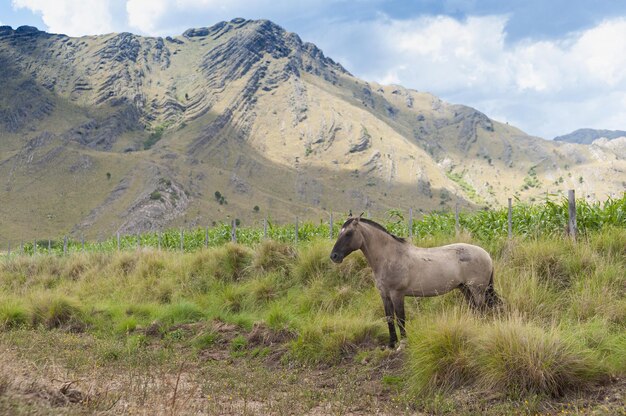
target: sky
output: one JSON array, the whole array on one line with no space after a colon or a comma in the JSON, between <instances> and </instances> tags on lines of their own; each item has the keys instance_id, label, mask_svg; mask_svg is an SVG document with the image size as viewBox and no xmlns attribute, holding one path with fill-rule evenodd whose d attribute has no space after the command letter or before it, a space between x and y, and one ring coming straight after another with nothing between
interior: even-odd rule
<instances>
[{"instance_id":1,"label":"sky","mask_svg":"<svg viewBox=\"0 0 626 416\"><path fill-rule=\"evenodd\" d=\"M387 84L397 84L420 91L430 92L449 102L472 106L498 121L507 122L530 134L549 139L583 127L626 130L626 0L212 0L0 0L0 24L14 26L31 25L50 32L76 36L126 31L143 35L160 36L181 34L186 28L207 26L237 17L252 19L269 19L317 46L360 79Z\"/></svg>"}]
</instances>

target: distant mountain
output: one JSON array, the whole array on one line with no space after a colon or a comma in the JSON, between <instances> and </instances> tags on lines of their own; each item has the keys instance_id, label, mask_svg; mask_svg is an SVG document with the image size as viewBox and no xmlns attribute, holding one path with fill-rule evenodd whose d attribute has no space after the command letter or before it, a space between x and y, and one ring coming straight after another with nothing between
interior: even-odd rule
<instances>
[{"instance_id":1,"label":"distant mountain","mask_svg":"<svg viewBox=\"0 0 626 416\"><path fill-rule=\"evenodd\" d=\"M389 209L432 211L452 208L457 202L469 209L503 204L511 195L526 200L575 187L580 195L600 199L625 189L626 167L622 147L577 145L538 139L465 105L449 104L428 93L359 80L316 47L268 20L235 19L208 27L190 29L178 36L160 38L121 33L75 38L43 32L31 27L0 27L0 244L9 239L50 238L67 232L95 237L170 227L188 227L239 218L247 226L267 216L278 221L327 218L328 212L367 211L380 218Z\"/></svg>"},{"instance_id":2,"label":"distant mountain","mask_svg":"<svg viewBox=\"0 0 626 416\"><path fill-rule=\"evenodd\" d=\"M626 131L616 130L601 130L597 129L583 128L568 134L560 136L554 138L555 141L560 141L572 143L585 144L591 144L595 140L601 138L606 138L610 140L622 137L626 137Z\"/></svg>"}]
</instances>

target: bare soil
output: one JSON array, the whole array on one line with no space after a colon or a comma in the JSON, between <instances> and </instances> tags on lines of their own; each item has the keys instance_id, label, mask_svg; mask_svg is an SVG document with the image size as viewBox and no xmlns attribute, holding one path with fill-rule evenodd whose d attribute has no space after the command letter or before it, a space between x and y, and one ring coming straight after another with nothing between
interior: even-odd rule
<instances>
[{"instance_id":1,"label":"bare soil","mask_svg":"<svg viewBox=\"0 0 626 416\"><path fill-rule=\"evenodd\" d=\"M169 329L178 331L188 338L210 331L218 334L217 341L208 348L193 351L189 346L175 345L171 356L166 362L139 365L122 362L103 362L90 358L96 354L93 339L87 334L64 334L59 331L25 331L19 334L0 333L0 414L30 415L119 414L162 415L185 414L246 415L301 415L494 414L554 414L626 415L626 379L616 379L569 397L549 400L545 399L511 401L507 398L476 391L459 390L447 397L424 400L412 399L401 391L404 352L383 350L379 346L359 346L336 365L304 365L288 360L287 342L295 336L287 331L273 331L262 325L255 325L251 331L244 331L233 325L214 320L210 323L183 324ZM156 325L141 330L152 339L149 348L162 348L164 334ZM242 335L248 343L245 352L239 354L231 349L231 340ZM57 347L40 344L46 342L62 343ZM67 357L76 357L78 364ZM55 354L55 349L66 349ZM54 339L46 335L55 333Z\"/></svg>"}]
</instances>

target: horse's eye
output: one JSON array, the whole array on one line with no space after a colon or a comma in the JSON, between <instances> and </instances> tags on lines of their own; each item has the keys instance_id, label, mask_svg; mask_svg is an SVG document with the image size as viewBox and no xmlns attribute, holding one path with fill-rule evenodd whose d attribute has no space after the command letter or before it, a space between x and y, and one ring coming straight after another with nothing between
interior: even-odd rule
<instances>
[{"instance_id":1,"label":"horse's eye","mask_svg":"<svg viewBox=\"0 0 626 416\"><path fill-rule=\"evenodd\" d=\"M349 232L348 230L345 234L345 236L349 238L353 236L352 235L355 233L351 230Z\"/></svg>"}]
</instances>

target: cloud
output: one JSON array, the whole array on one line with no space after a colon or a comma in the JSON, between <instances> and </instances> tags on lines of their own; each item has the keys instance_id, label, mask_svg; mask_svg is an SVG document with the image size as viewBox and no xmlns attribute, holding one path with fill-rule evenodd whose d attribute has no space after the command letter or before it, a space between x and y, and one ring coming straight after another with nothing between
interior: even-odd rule
<instances>
[{"instance_id":1,"label":"cloud","mask_svg":"<svg viewBox=\"0 0 626 416\"><path fill-rule=\"evenodd\" d=\"M145 33L154 34L158 34L157 25L162 17L165 15L171 5L167 0L128 0L126 3L126 10L128 17L128 22L130 26L136 28Z\"/></svg>"},{"instance_id":2,"label":"cloud","mask_svg":"<svg viewBox=\"0 0 626 416\"><path fill-rule=\"evenodd\" d=\"M53 1L45 0L12 0L12 5L14 9L28 9L34 13L39 13L49 32L66 34L72 36L80 36L88 34L98 34L110 32L114 29L109 0L57 0Z\"/></svg>"},{"instance_id":3,"label":"cloud","mask_svg":"<svg viewBox=\"0 0 626 416\"><path fill-rule=\"evenodd\" d=\"M316 41L326 54L338 60L359 77L384 83L395 83L419 90L432 92L447 100L473 106L494 117L516 124L530 133L549 138L582 127L625 129L626 76L626 18L617 18L606 20L587 30L567 34L558 39L540 41L525 39L512 43L507 41L508 16L500 15L467 17L461 20L446 16L426 16L401 20L382 15L373 21L349 22L343 25L326 25L306 35Z\"/></svg>"}]
</instances>

